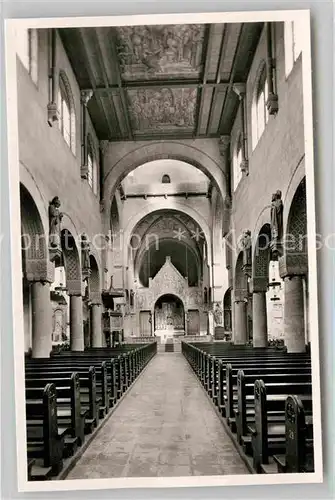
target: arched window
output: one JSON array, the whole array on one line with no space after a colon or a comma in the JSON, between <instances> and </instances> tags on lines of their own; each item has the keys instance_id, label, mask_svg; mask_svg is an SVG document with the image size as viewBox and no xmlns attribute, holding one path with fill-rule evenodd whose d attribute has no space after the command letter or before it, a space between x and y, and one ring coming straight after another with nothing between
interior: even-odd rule
<instances>
[{"instance_id":1,"label":"arched window","mask_svg":"<svg viewBox=\"0 0 335 500\"><path fill-rule=\"evenodd\" d=\"M88 172L87 180L94 194L97 194L98 183L97 172L97 168L96 157L90 136L88 138L88 154L87 158Z\"/></svg>"},{"instance_id":2,"label":"arched window","mask_svg":"<svg viewBox=\"0 0 335 500\"><path fill-rule=\"evenodd\" d=\"M299 56L302 51L302 47L304 34L304 25L302 21L289 21L284 23L284 32L285 54L285 66L286 76L288 76L292 69L295 62Z\"/></svg>"},{"instance_id":3,"label":"arched window","mask_svg":"<svg viewBox=\"0 0 335 500\"><path fill-rule=\"evenodd\" d=\"M252 134L253 148L255 148L264 130L269 117L267 106L266 107L268 96L268 84L267 80L266 67L264 63L263 63L260 70L258 79L257 79L254 93L254 97L252 107Z\"/></svg>"},{"instance_id":4,"label":"arched window","mask_svg":"<svg viewBox=\"0 0 335 500\"><path fill-rule=\"evenodd\" d=\"M75 154L75 142L76 138L75 131L75 117L74 102L72 92L67 78L64 72L61 71L59 80L58 97L59 126L61 132L66 142L69 146L72 152Z\"/></svg>"},{"instance_id":5,"label":"arched window","mask_svg":"<svg viewBox=\"0 0 335 500\"><path fill-rule=\"evenodd\" d=\"M170 176L168 174L164 174L162 178L162 183L171 183Z\"/></svg>"},{"instance_id":6,"label":"arched window","mask_svg":"<svg viewBox=\"0 0 335 500\"><path fill-rule=\"evenodd\" d=\"M242 177L241 162L242 164L242 139L241 134L240 134L236 143L235 150L234 148L233 165L233 187L234 191L235 191Z\"/></svg>"},{"instance_id":7,"label":"arched window","mask_svg":"<svg viewBox=\"0 0 335 500\"><path fill-rule=\"evenodd\" d=\"M20 59L23 64L29 73L34 83L37 83L38 69L38 33L37 29L18 28L16 35L17 41L17 51Z\"/></svg>"}]
</instances>

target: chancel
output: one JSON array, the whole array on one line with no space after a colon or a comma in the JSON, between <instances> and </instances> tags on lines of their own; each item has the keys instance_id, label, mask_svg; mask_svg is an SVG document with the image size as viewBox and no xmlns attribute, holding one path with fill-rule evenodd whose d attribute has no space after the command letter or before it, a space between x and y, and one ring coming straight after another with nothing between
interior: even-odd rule
<instances>
[{"instance_id":1,"label":"chancel","mask_svg":"<svg viewBox=\"0 0 335 500\"><path fill-rule=\"evenodd\" d=\"M27 472L29 480L137 477L204 476L259 473L309 472L314 471L309 289L302 64L304 55L302 33L296 22L264 22L29 29L17 28L17 71L22 260L27 433Z\"/></svg>"}]
</instances>

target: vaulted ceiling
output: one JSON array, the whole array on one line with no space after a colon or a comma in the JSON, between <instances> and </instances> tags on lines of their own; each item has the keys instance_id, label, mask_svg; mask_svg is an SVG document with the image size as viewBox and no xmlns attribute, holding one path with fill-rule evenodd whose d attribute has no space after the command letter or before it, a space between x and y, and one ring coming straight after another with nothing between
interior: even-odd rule
<instances>
[{"instance_id":1,"label":"vaulted ceiling","mask_svg":"<svg viewBox=\"0 0 335 500\"><path fill-rule=\"evenodd\" d=\"M233 84L246 81L257 44L264 23L234 23L230 24L193 25L155 25L90 28L64 28L59 31L81 90L93 90L93 95L88 104L88 109L100 140L116 141L178 138L215 137L229 133L238 107L238 98L232 89Z\"/></svg>"}]
</instances>

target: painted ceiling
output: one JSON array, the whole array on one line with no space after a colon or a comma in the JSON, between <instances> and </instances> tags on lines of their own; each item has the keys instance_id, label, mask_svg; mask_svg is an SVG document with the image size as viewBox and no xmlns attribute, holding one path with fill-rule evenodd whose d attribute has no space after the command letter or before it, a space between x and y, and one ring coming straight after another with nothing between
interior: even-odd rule
<instances>
[{"instance_id":1,"label":"painted ceiling","mask_svg":"<svg viewBox=\"0 0 335 500\"><path fill-rule=\"evenodd\" d=\"M93 90L93 95L88 104L88 109L100 140L149 140L155 138L177 138L216 137L229 133L238 107L238 98L232 90L232 84L245 82L262 29L263 23L242 23L222 24L202 24L154 25L90 28L64 28L59 31L81 90Z\"/></svg>"}]
</instances>

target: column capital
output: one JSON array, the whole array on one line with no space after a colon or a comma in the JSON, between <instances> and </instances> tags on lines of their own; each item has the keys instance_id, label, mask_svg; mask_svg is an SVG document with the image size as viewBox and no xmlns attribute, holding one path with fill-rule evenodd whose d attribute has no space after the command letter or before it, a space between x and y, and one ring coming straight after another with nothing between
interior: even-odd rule
<instances>
[{"instance_id":1,"label":"column capital","mask_svg":"<svg viewBox=\"0 0 335 500\"><path fill-rule=\"evenodd\" d=\"M86 107L90 99L92 98L93 94L93 90L89 89L91 90L81 90L80 96L81 102L85 107Z\"/></svg>"},{"instance_id":2,"label":"column capital","mask_svg":"<svg viewBox=\"0 0 335 500\"><path fill-rule=\"evenodd\" d=\"M102 304L101 293L102 292L90 292L89 297L91 307L92 306L96 305L99 306Z\"/></svg>"},{"instance_id":3,"label":"column capital","mask_svg":"<svg viewBox=\"0 0 335 500\"><path fill-rule=\"evenodd\" d=\"M249 284L250 288L249 288L251 293L267 292L268 282L268 278L266 277L252 277L250 280Z\"/></svg>"},{"instance_id":4,"label":"column capital","mask_svg":"<svg viewBox=\"0 0 335 500\"><path fill-rule=\"evenodd\" d=\"M219 147L220 153L223 157L224 156L228 149L230 145L230 141L231 141L230 135L221 135L219 139Z\"/></svg>"},{"instance_id":5,"label":"column capital","mask_svg":"<svg viewBox=\"0 0 335 500\"><path fill-rule=\"evenodd\" d=\"M99 145L101 151L103 155L104 155L108 147L109 143L109 141L107 140L100 140Z\"/></svg>"},{"instance_id":6,"label":"column capital","mask_svg":"<svg viewBox=\"0 0 335 500\"><path fill-rule=\"evenodd\" d=\"M246 93L246 84L244 83L234 83L232 87L233 91L237 94L240 100L243 100Z\"/></svg>"},{"instance_id":7,"label":"column capital","mask_svg":"<svg viewBox=\"0 0 335 500\"><path fill-rule=\"evenodd\" d=\"M82 282L80 279L76 279L74 280L68 280L66 281L66 285L68 289L68 295L77 296L82 296L82 291L83 293L82 286Z\"/></svg>"},{"instance_id":8,"label":"column capital","mask_svg":"<svg viewBox=\"0 0 335 500\"><path fill-rule=\"evenodd\" d=\"M247 302L247 290L243 289L236 289L238 290L234 290L234 302Z\"/></svg>"},{"instance_id":9,"label":"column capital","mask_svg":"<svg viewBox=\"0 0 335 500\"><path fill-rule=\"evenodd\" d=\"M279 258L279 274L282 279L293 276L300 276L308 274L308 258L307 254L303 253L287 253L287 254Z\"/></svg>"},{"instance_id":10,"label":"column capital","mask_svg":"<svg viewBox=\"0 0 335 500\"><path fill-rule=\"evenodd\" d=\"M26 279L31 282L45 282L52 283L54 280L55 264L47 259L28 259L26 263L25 276Z\"/></svg>"},{"instance_id":11,"label":"column capital","mask_svg":"<svg viewBox=\"0 0 335 500\"><path fill-rule=\"evenodd\" d=\"M245 176L248 176L249 174L249 163L247 159L243 159L240 165L240 168L242 172Z\"/></svg>"}]
</instances>

